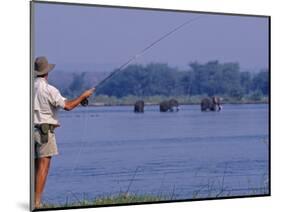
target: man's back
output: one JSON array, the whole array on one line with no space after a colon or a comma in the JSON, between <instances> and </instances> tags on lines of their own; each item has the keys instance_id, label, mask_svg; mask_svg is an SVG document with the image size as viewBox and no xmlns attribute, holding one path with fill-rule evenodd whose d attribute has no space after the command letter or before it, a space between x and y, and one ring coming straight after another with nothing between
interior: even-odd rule
<instances>
[{"instance_id":1,"label":"man's back","mask_svg":"<svg viewBox=\"0 0 281 212\"><path fill-rule=\"evenodd\" d=\"M59 125L58 119L57 116L57 112L59 108L64 108L65 104L65 98L61 96L60 92L54 87L48 84L47 80L41 77L37 77L35 80L34 85L34 123L36 124L49 123L47 124Z\"/></svg>"}]
</instances>

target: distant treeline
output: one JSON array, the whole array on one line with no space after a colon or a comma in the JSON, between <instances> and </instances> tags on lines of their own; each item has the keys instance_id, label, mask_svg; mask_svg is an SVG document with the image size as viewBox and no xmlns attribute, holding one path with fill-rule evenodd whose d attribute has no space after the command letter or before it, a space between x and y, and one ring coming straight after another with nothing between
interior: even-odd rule
<instances>
[{"instance_id":1,"label":"distant treeline","mask_svg":"<svg viewBox=\"0 0 281 212\"><path fill-rule=\"evenodd\" d=\"M268 70L262 70L254 73L246 71L241 71L238 63L220 63L217 61L210 61L210 62L203 64L196 62L190 63L188 70L180 70L177 68L171 67L167 64L153 63L146 65L131 65L126 68L115 75L101 86L97 91L97 95L104 95L119 98L123 98L127 96L147 97L154 96L209 96L218 95L233 98L239 100L246 96L257 100L268 96L269 89L268 80ZM65 96L72 97L80 93L85 89L90 87L89 80L85 77L85 73L77 74L73 75L73 80L69 87L63 91Z\"/></svg>"}]
</instances>

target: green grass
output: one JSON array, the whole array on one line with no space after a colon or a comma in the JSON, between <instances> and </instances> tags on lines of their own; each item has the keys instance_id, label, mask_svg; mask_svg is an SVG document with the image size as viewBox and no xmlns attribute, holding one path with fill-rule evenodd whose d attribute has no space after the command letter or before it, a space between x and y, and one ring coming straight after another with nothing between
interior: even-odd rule
<instances>
[{"instance_id":1,"label":"green grass","mask_svg":"<svg viewBox=\"0 0 281 212\"><path fill-rule=\"evenodd\" d=\"M150 202L154 202L163 200L165 200L161 198L156 196L149 195L145 195L127 194L123 194L115 196L102 198L95 200L94 205L102 205L118 204L131 203Z\"/></svg>"},{"instance_id":2,"label":"green grass","mask_svg":"<svg viewBox=\"0 0 281 212\"><path fill-rule=\"evenodd\" d=\"M44 203L41 208L46 209L51 208L74 207L93 206L114 205L131 204L151 202L158 202L162 201L173 200L173 194L166 196L140 195L128 193L123 193L123 194L108 196L98 198L91 200L78 200L74 202L67 202L59 204L48 203ZM225 189L223 185L218 189L214 189L211 184L202 186L199 190L194 191L192 197L190 197L191 200L214 197L228 197L233 196L232 191ZM249 192L244 194L245 195L257 195L268 194L268 185L264 185L263 187L257 188L249 188ZM243 196L241 193L240 196Z\"/></svg>"},{"instance_id":3,"label":"green grass","mask_svg":"<svg viewBox=\"0 0 281 212\"><path fill-rule=\"evenodd\" d=\"M41 208L58 208L62 207L89 206L110 205L126 204L131 203L135 203L154 202L161 201L165 200L165 198L151 195L140 195L128 193L124 193L122 194L114 195L110 196L97 198L93 200L78 200L75 202L68 203L67 200L65 203L61 204L54 204L44 203Z\"/></svg>"}]
</instances>

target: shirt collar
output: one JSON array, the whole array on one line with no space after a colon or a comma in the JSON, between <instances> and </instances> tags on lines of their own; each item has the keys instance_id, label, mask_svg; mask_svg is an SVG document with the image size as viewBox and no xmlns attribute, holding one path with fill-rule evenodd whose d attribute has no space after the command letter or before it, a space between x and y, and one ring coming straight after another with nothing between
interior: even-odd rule
<instances>
[{"instance_id":1,"label":"shirt collar","mask_svg":"<svg viewBox=\"0 0 281 212\"><path fill-rule=\"evenodd\" d=\"M46 79L42 77L38 77L37 76L36 81L42 81L40 82L48 83Z\"/></svg>"}]
</instances>

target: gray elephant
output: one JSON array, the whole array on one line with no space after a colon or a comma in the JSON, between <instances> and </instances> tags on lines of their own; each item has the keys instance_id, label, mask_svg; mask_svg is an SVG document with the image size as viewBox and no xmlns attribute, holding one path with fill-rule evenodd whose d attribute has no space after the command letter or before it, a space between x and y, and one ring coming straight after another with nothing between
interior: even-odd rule
<instances>
[{"instance_id":1,"label":"gray elephant","mask_svg":"<svg viewBox=\"0 0 281 212\"><path fill-rule=\"evenodd\" d=\"M178 112L179 110L179 104L177 100L173 99L166 101L162 101L159 106L160 106L160 112Z\"/></svg>"},{"instance_id":2,"label":"gray elephant","mask_svg":"<svg viewBox=\"0 0 281 212\"><path fill-rule=\"evenodd\" d=\"M143 113L144 111L144 101L143 100L139 100L135 102L134 107L134 112L137 113Z\"/></svg>"},{"instance_id":3,"label":"gray elephant","mask_svg":"<svg viewBox=\"0 0 281 212\"><path fill-rule=\"evenodd\" d=\"M206 98L202 99L201 104L201 111L220 111L222 108L221 104L221 100L220 97L214 96L210 98Z\"/></svg>"}]
</instances>

